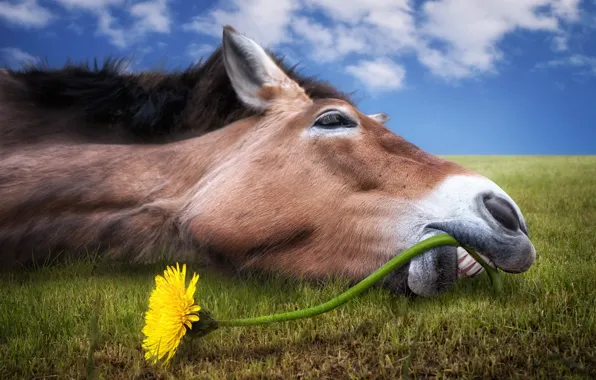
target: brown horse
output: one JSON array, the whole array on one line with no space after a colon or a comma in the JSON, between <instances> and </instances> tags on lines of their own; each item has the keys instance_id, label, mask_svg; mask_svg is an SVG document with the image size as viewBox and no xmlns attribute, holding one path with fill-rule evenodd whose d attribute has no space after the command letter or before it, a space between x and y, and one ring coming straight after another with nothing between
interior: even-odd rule
<instances>
[{"instance_id":1,"label":"brown horse","mask_svg":"<svg viewBox=\"0 0 596 380\"><path fill-rule=\"evenodd\" d=\"M367 116L358 111L348 97L326 83L297 74L250 39L225 26L222 47L205 62L180 73L121 74L113 62L94 69L71 65L59 70L36 68L0 72L0 267L7 268L45 259L50 252L99 249L109 258L137 261L153 261L159 253L168 252L172 260L186 261L201 260L238 271L257 270L314 278L340 275L356 280L364 277L404 249L429 236L445 232L479 251L496 266L508 272L525 272L536 258L523 217L515 202L493 182L458 165L426 153L383 127L384 113ZM468 256L460 249L448 246L432 249L389 277L385 284L394 291L409 291L426 296L448 289L457 279Z\"/></svg>"}]
</instances>

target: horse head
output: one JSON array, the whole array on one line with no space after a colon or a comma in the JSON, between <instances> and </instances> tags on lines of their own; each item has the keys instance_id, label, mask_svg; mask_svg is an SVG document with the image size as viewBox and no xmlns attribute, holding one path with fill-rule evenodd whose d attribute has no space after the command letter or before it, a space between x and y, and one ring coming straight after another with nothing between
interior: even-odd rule
<instances>
[{"instance_id":1,"label":"horse head","mask_svg":"<svg viewBox=\"0 0 596 380\"><path fill-rule=\"evenodd\" d=\"M36 242L55 241L57 246L73 249L95 243L119 252L143 251L137 256L147 260L158 243L172 248L177 259L209 258L239 270L254 270L314 278L341 275L358 281L408 247L434 234L447 233L484 256L491 264L507 272L517 273L527 271L536 257L522 212L511 197L491 180L464 167L421 150L384 126L386 114L365 115L347 98L334 97L330 90L327 96L313 96L312 88L292 75L255 42L230 27L224 27L221 59L227 80L219 92L207 92L199 84L190 90L202 99L218 99L221 105L224 89L245 109L232 121L216 129L203 115L221 112L192 101L192 95L177 115L184 123L207 133L160 144L97 144L72 138L68 144L35 140L31 149L9 150L0 161L0 192L4 200L0 244L17 251L25 236L34 236ZM397 292L408 290L427 297L450 288L472 259L459 247L445 246L431 249L391 275L384 284ZM36 209L41 195L54 200L52 212ZM19 211L27 210L28 219L15 217ZM190 253L176 256L180 246ZM70 120L80 126L82 122L74 116ZM76 231L62 226L77 226Z\"/></svg>"}]
</instances>

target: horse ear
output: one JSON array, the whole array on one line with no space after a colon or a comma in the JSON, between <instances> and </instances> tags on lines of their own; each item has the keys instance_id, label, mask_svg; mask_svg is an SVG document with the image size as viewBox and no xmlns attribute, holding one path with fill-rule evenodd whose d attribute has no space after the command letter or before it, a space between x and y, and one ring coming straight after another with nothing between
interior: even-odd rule
<instances>
[{"instance_id":1,"label":"horse ear","mask_svg":"<svg viewBox=\"0 0 596 380\"><path fill-rule=\"evenodd\" d=\"M242 35L230 26L225 26L223 30L223 59L227 74L238 97L248 106L260 112L266 109L272 97L279 93L275 91L266 91L264 87L277 88L300 87L290 79L266 52L263 48L254 41Z\"/></svg>"},{"instance_id":2,"label":"horse ear","mask_svg":"<svg viewBox=\"0 0 596 380\"><path fill-rule=\"evenodd\" d=\"M383 124L390 120L390 116L384 113L376 113L374 114L367 115L367 116L380 123Z\"/></svg>"}]
</instances>

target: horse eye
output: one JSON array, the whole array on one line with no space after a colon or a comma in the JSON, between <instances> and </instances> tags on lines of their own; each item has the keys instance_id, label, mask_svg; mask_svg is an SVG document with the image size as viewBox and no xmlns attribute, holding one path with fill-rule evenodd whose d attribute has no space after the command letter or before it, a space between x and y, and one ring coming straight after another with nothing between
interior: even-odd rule
<instances>
[{"instance_id":1,"label":"horse eye","mask_svg":"<svg viewBox=\"0 0 596 380\"><path fill-rule=\"evenodd\" d=\"M334 111L327 112L322 115L315 121L314 126L315 127L326 129L345 128L352 128L357 125L355 122L338 111Z\"/></svg>"}]
</instances>

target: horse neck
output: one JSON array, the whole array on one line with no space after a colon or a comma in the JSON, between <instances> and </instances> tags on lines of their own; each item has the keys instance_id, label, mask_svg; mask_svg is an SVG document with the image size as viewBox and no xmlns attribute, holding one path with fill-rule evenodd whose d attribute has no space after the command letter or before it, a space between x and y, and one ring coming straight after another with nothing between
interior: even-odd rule
<instances>
[{"instance_id":1,"label":"horse neck","mask_svg":"<svg viewBox=\"0 0 596 380\"><path fill-rule=\"evenodd\" d=\"M181 253L193 243L185 237L184 226L180 224L179 215L193 191L200 185L201 178L228 148L232 138L224 129L201 137L165 145L52 144L48 142L26 147L0 159L0 197L3 201L0 210L0 267L34 258L42 259L51 251L61 250L74 251L98 248L102 250L107 249L109 255L144 261L150 260L161 248Z\"/></svg>"}]
</instances>

